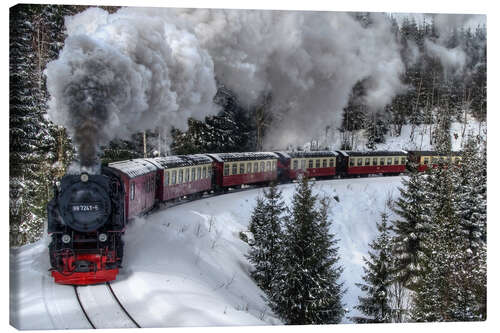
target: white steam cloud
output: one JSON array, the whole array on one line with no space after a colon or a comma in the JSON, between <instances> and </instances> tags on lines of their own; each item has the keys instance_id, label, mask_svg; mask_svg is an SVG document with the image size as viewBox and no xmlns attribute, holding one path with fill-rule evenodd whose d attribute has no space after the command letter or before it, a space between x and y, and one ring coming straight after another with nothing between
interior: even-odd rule
<instances>
[{"instance_id":1,"label":"white steam cloud","mask_svg":"<svg viewBox=\"0 0 500 333\"><path fill-rule=\"evenodd\" d=\"M59 58L48 65L46 70L48 86L51 97L49 115L53 121L66 127L79 149L82 165L91 165L96 159L97 147L114 138L124 138L136 131L163 126L173 126L184 129L188 117L202 118L217 112L212 100L216 90L215 78L235 92L240 100L250 107L264 94L272 93L272 109L282 117L267 134L266 148L282 148L289 144L304 143L328 125L338 126L351 89L358 80L368 79L366 102L370 108L378 109L383 107L404 88L399 78L404 69L397 43L384 14L371 14L372 24L365 28L348 13L239 10L191 10L156 8L123 8L113 14L94 8L66 20L68 37Z\"/></svg>"}]
</instances>

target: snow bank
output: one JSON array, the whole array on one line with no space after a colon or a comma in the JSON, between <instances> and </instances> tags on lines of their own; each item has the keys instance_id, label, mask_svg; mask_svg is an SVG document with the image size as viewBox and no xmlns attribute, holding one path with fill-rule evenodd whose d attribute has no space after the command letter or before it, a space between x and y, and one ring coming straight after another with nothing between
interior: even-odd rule
<instances>
[{"instance_id":1,"label":"snow bank","mask_svg":"<svg viewBox=\"0 0 500 333\"><path fill-rule=\"evenodd\" d=\"M254 189L209 198L165 209L135 221L128 229L125 238L125 253L124 268L113 285L115 292L135 320L144 327L256 325L273 325L282 323L270 311L262 297L263 293L248 275L251 267L244 255L249 251L248 245L239 238L239 232L247 230L249 219L260 189ZM370 177L370 178L323 181L315 184L315 192L321 195L338 196L339 202L332 200L331 213L334 231L339 239L340 254L344 271L342 278L348 290L343 300L352 315L358 313L352 309L361 293L354 284L361 281L363 261L362 257L367 255L368 245L376 234L376 223L388 197L396 199L399 194L397 188L401 183L401 177ZM43 329L88 328L74 296L72 287L56 285L52 282L47 269L49 265L46 239L35 244L11 250L10 276L11 324L20 329ZM281 185L286 202L290 203L294 192L295 184ZM91 293L99 288L86 290Z\"/></svg>"}]
</instances>

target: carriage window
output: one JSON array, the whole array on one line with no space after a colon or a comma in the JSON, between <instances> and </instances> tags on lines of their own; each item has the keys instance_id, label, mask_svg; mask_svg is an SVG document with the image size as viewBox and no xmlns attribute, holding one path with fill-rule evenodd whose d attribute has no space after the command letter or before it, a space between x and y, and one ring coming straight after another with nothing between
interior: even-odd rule
<instances>
[{"instance_id":1,"label":"carriage window","mask_svg":"<svg viewBox=\"0 0 500 333\"><path fill-rule=\"evenodd\" d=\"M201 179L201 167L198 167L197 170L197 179Z\"/></svg>"},{"instance_id":2,"label":"carriage window","mask_svg":"<svg viewBox=\"0 0 500 333\"><path fill-rule=\"evenodd\" d=\"M135 182L131 182L130 187L130 196L131 200L134 200L135 198Z\"/></svg>"},{"instance_id":3,"label":"carriage window","mask_svg":"<svg viewBox=\"0 0 500 333\"><path fill-rule=\"evenodd\" d=\"M171 182L174 186L177 182L177 171L175 170L173 171L172 172L172 182Z\"/></svg>"},{"instance_id":4,"label":"carriage window","mask_svg":"<svg viewBox=\"0 0 500 333\"><path fill-rule=\"evenodd\" d=\"M365 158L365 164L363 165L367 166L370 166L370 158Z\"/></svg>"},{"instance_id":5,"label":"carriage window","mask_svg":"<svg viewBox=\"0 0 500 333\"><path fill-rule=\"evenodd\" d=\"M373 166L377 166L378 164L378 158L373 158Z\"/></svg>"},{"instance_id":6,"label":"carriage window","mask_svg":"<svg viewBox=\"0 0 500 333\"><path fill-rule=\"evenodd\" d=\"M260 171L263 172L265 171L265 162L261 162L260 165Z\"/></svg>"},{"instance_id":7,"label":"carriage window","mask_svg":"<svg viewBox=\"0 0 500 333\"><path fill-rule=\"evenodd\" d=\"M383 165L385 165L385 158L380 158L380 163L381 167Z\"/></svg>"},{"instance_id":8,"label":"carriage window","mask_svg":"<svg viewBox=\"0 0 500 333\"><path fill-rule=\"evenodd\" d=\"M301 169L304 170L305 170L306 166L306 160L301 160Z\"/></svg>"},{"instance_id":9,"label":"carriage window","mask_svg":"<svg viewBox=\"0 0 500 333\"><path fill-rule=\"evenodd\" d=\"M429 159L430 158L426 157L424 159L424 165L430 164L429 163Z\"/></svg>"},{"instance_id":10,"label":"carriage window","mask_svg":"<svg viewBox=\"0 0 500 333\"><path fill-rule=\"evenodd\" d=\"M392 158L387 158L387 165L392 165Z\"/></svg>"},{"instance_id":11,"label":"carriage window","mask_svg":"<svg viewBox=\"0 0 500 333\"><path fill-rule=\"evenodd\" d=\"M167 171L166 170L164 177L165 182L165 186L168 186L170 181L170 173Z\"/></svg>"},{"instance_id":12,"label":"carriage window","mask_svg":"<svg viewBox=\"0 0 500 333\"><path fill-rule=\"evenodd\" d=\"M327 166L327 161L328 160L324 159L322 165L323 168L326 168Z\"/></svg>"},{"instance_id":13,"label":"carriage window","mask_svg":"<svg viewBox=\"0 0 500 333\"><path fill-rule=\"evenodd\" d=\"M334 167L334 159L330 159L329 162L329 167Z\"/></svg>"},{"instance_id":14,"label":"carriage window","mask_svg":"<svg viewBox=\"0 0 500 333\"><path fill-rule=\"evenodd\" d=\"M253 168L253 169L255 173L259 172L258 163L259 162L255 162Z\"/></svg>"},{"instance_id":15,"label":"carriage window","mask_svg":"<svg viewBox=\"0 0 500 333\"><path fill-rule=\"evenodd\" d=\"M298 169L298 160L294 160L293 163L293 168L291 169Z\"/></svg>"},{"instance_id":16,"label":"carriage window","mask_svg":"<svg viewBox=\"0 0 500 333\"><path fill-rule=\"evenodd\" d=\"M319 168L320 166L320 161L321 160L317 159L315 165L316 168Z\"/></svg>"},{"instance_id":17,"label":"carriage window","mask_svg":"<svg viewBox=\"0 0 500 333\"><path fill-rule=\"evenodd\" d=\"M394 165L398 165L399 163L399 159L400 158L396 157L394 159Z\"/></svg>"},{"instance_id":18,"label":"carriage window","mask_svg":"<svg viewBox=\"0 0 500 333\"><path fill-rule=\"evenodd\" d=\"M277 161L273 161L272 163L273 167L273 170L276 170L277 168Z\"/></svg>"},{"instance_id":19,"label":"carriage window","mask_svg":"<svg viewBox=\"0 0 500 333\"><path fill-rule=\"evenodd\" d=\"M229 174L229 165L225 164L227 165L224 165L224 176L228 176Z\"/></svg>"},{"instance_id":20,"label":"carriage window","mask_svg":"<svg viewBox=\"0 0 500 333\"><path fill-rule=\"evenodd\" d=\"M358 158L357 161L357 166L362 166L363 165L363 161L362 158Z\"/></svg>"},{"instance_id":21,"label":"carriage window","mask_svg":"<svg viewBox=\"0 0 500 333\"><path fill-rule=\"evenodd\" d=\"M405 157L401 157L401 164L404 164L402 165L406 164L406 160Z\"/></svg>"},{"instance_id":22,"label":"carriage window","mask_svg":"<svg viewBox=\"0 0 500 333\"><path fill-rule=\"evenodd\" d=\"M352 167L354 166L354 158L349 158L349 166Z\"/></svg>"},{"instance_id":23,"label":"carriage window","mask_svg":"<svg viewBox=\"0 0 500 333\"><path fill-rule=\"evenodd\" d=\"M232 167L232 175L236 175L237 173L237 164L233 164Z\"/></svg>"},{"instance_id":24,"label":"carriage window","mask_svg":"<svg viewBox=\"0 0 500 333\"><path fill-rule=\"evenodd\" d=\"M190 170L188 167L186 170L186 182L189 182L190 180ZM193 177L192 178L191 176L192 180L194 180Z\"/></svg>"},{"instance_id":25,"label":"carriage window","mask_svg":"<svg viewBox=\"0 0 500 333\"><path fill-rule=\"evenodd\" d=\"M309 160L308 167L309 168L313 168L313 160Z\"/></svg>"},{"instance_id":26,"label":"carriage window","mask_svg":"<svg viewBox=\"0 0 500 333\"><path fill-rule=\"evenodd\" d=\"M245 172L245 167L244 163L241 163L239 166L239 172L240 174L244 174Z\"/></svg>"},{"instance_id":27,"label":"carriage window","mask_svg":"<svg viewBox=\"0 0 500 333\"><path fill-rule=\"evenodd\" d=\"M252 163L247 163L247 173L252 173Z\"/></svg>"},{"instance_id":28,"label":"carriage window","mask_svg":"<svg viewBox=\"0 0 500 333\"><path fill-rule=\"evenodd\" d=\"M438 162L438 158L436 157L432 157L431 161L432 161L433 164L437 164Z\"/></svg>"},{"instance_id":29,"label":"carriage window","mask_svg":"<svg viewBox=\"0 0 500 333\"><path fill-rule=\"evenodd\" d=\"M271 162L269 161L266 162L267 171L271 171Z\"/></svg>"},{"instance_id":30,"label":"carriage window","mask_svg":"<svg viewBox=\"0 0 500 333\"><path fill-rule=\"evenodd\" d=\"M179 176L178 174L179 180L179 182L177 183L182 184L184 181L184 170L182 169L180 170L179 171Z\"/></svg>"},{"instance_id":31,"label":"carriage window","mask_svg":"<svg viewBox=\"0 0 500 333\"><path fill-rule=\"evenodd\" d=\"M203 178L207 178L207 168L205 167L203 167Z\"/></svg>"}]
</instances>

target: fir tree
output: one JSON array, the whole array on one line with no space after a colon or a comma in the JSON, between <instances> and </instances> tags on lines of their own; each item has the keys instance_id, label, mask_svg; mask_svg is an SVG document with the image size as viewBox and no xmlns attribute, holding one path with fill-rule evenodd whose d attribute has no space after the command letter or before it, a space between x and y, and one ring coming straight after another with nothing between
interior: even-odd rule
<instances>
[{"instance_id":1,"label":"fir tree","mask_svg":"<svg viewBox=\"0 0 500 333\"><path fill-rule=\"evenodd\" d=\"M421 268L420 260L423 249L421 242L429 228L430 220L428 213L428 207L429 203L426 191L427 183L424 175L415 172L410 175L409 179L403 179L403 185L400 189L400 196L395 203L394 211L400 218L394 221L394 247L393 252L395 263L395 278L411 289L418 281Z\"/></svg>"},{"instance_id":2,"label":"fir tree","mask_svg":"<svg viewBox=\"0 0 500 333\"><path fill-rule=\"evenodd\" d=\"M282 200L281 192L274 182L268 190L264 190L264 198L258 197L256 206L252 214L249 230L253 235L253 241L248 257L250 262L254 264L254 271L251 272L252 276L262 290L269 294L272 294L272 289L273 281L278 275L278 271L281 255L280 250L282 238L282 222L284 218L284 213L286 209Z\"/></svg>"},{"instance_id":3,"label":"fir tree","mask_svg":"<svg viewBox=\"0 0 500 333\"><path fill-rule=\"evenodd\" d=\"M339 323L344 313L341 302L342 286L339 279L342 269L338 264L338 259L335 237L329 232L331 223L328 219L328 206L327 201L323 200L318 208L316 207L317 199L312 193L312 187L309 183L308 179L304 177L300 182L293 197L293 206L291 214L285 225L284 238L282 250L283 255L280 267L280 272L273 285L273 292L270 296L270 307L288 324L318 324Z\"/></svg>"},{"instance_id":4,"label":"fir tree","mask_svg":"<svg viewBox=\"0 0 500 333\"><path fill-rule=\"evenodd\" d=\"M358 323L387 323L392 321L393 312L390 306L390 288L392 283L391 268L391 241L387 219L387 214L383 213L381 217L382 221L376 225L379 233L377 237L369 246L375 252L369 252L369 259L363 258L365 263L363 279L366 283L357 283L356 285L367 294L363 297L358 297L359 303L355 308L361 311L367 317L353 317L352 319Z\"/></svg>"}]
</instances>

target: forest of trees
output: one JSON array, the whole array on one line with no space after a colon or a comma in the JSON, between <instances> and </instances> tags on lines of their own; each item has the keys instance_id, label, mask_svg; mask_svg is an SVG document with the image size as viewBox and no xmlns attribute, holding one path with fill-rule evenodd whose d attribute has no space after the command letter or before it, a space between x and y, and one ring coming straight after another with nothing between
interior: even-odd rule
<instances>
[{"instance_id":1,"label":"forest of trees","mask_svg":"<svg viewBox=\"0 0 500 333\"><path fill-rule=\"evenodd\" d=\"M369 246L368 258L364 258L363 282L356 284L363 293L355 307L361 314L347 317L357 323L385 323L463 321L486 321L486 201L486 144L478 137L470 136L462 153L462 162L458 165L443 159L425 173L414 172L402 183L399 199L386 203L386 208L393 212L390 218L388 211L381 212L380 221L374 221L379 232ZM257 201L249 226L251 234L249 260L254 266L251 275L266 295L266 299L276 315L286 324L337 324L346 314L342 306L343 291L341 280L342 264L331 222L328 215L329 198L319 199L312 194L312 186L305 176L297 185L291 208L286 207L276 186L271 186Z\"/></svg>"}]
</instances>

